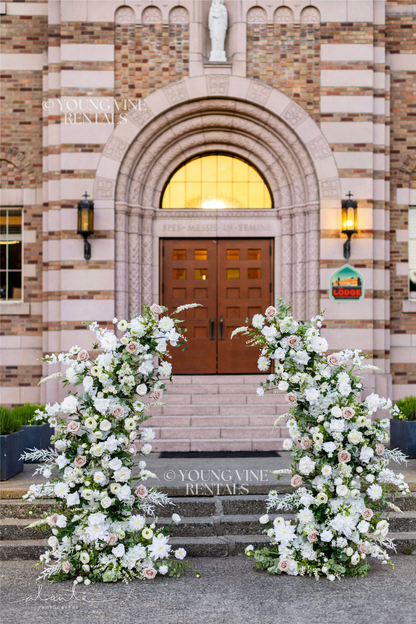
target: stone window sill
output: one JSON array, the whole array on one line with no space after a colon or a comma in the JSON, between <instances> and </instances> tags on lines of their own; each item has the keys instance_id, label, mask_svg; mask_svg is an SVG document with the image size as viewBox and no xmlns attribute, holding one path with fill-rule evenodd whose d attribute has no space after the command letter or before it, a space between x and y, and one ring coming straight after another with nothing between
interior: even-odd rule
<instances>
[{"instance_id":1,"label":"stone window sill","mask_svg":"<svg viewBox=\"0 0 416 624\"><path fill-rule=\"evenodd\" d=\"M407 300L403 300L402 305L402 312L405 313L416 313L416 299L409 299Z\"/></svg>"},{"instance_id":2,"label":"stone window sill","mask_svg":"<svg viewBox=\"0 0 416 624\"><path fill-rule=\"evenodd\" d=\"M0 316L13 316L17 315L28 316L30 315L30 303L18 302L19 303L5 302L0 302Z\"/></svg>"}]
</instances>

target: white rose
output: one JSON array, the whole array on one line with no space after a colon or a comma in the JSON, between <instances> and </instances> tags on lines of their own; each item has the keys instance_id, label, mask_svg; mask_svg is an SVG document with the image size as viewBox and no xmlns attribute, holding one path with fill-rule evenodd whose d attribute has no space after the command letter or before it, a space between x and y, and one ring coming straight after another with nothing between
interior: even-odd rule
<instances>
[{"instance_id":1,"label":"white rose","mask_svg":"<svg viewBox=\"0 0 416 624\"><path fill-rule=\"evenodd\" d=\"M365 403L370 411L374 412L379 408L380 402L380 398L378 394L372 393L372 394L367 397L366 396Z\"/></svg>"},{"instance_id":2,"label":"white rose","mask_svg":"<svg viewBox=\"0 0 416 624\"><path fill-rule=\"evenodd\" d=\"M94 398L94 406L97 411L103 415L106 413L109 407L110 403L110 399L98 398Z\"/></svg>"},{"instance_id":3,"label":"white rose","mask_svg":"<svg viewBox=\"0 0 416 624\"><path fill-rule=\"evenodd\" d=\"M311 340L311 345L313 349L316 353L323 353L327 351L328 349L328 344L325 338L324 338L320 336L317 336Z\"/></svg>"},{"instance_id":4,"label":"white rose","mask_svg":"<svg viewBox=\"0 0 416 624\"><path fill-rule=\"evenodd\" d=\"M316 463L313 461L307 456L301 458L299 462L299 470L302 474L307 475L311 474L314 471Z\"/></svg>"},{"instance_id":5,"label":"white rose","mask_svg":"<svg viewBox=\"0 0 416 624\"><path fill-rule=\"evenodd\" d=\"M78 402L75 396L69 395L62 402L60 406L60 411L65 414L69 415L74 413L77 411L78 403Z\"/></svg>"},{"instance_id":6,"label":"white rose","mask_svg":"<svg viewBox=\"0 0 416 624\"><path fill-rule=\"evenodd\" d=\"M363 441L363 437L362 433L357 430L351 430L348 435L348 440L350 443L355 445L360 443Z\"/></svg>"},{"instance_id":7,"label":"white rose","mask_svg":"<svg viewBox=\"0 0 416 624\"><path fill-rule=\"evenodd\" d=\"M100 424L100 429L105 432L110 430L111 428L111 422L105 419Z\"/></svg>"},{"instance_id":8,"label":"white rose","mask_svg":"<svg viewBox=\"0 0 416 624\"><path fill-rule=\"evenodd\" d=\"M263 356L261 356L258 360L258 369L263 372L268 370L267 369L269 368L270 364L270 362L267 357Z\"/></svg>"},{"instance_id":9,"label":"white rose","mask_svg":"<svg viewBox=\"0 0 416 624\"><path fill-rule=\"evenodd\" d=\"M263 315L259 314L255 314L252 319L252 326L256 329L262 329L265 320Z\"/></svg>"},{"instance_id":10,"label":"white rose","mask_svg":"<svg viewBox=\"0 0 416 624\"><path fill-rule=\"evenodd\" d=\"M123 466L122 467L114 472L114 477L115 481L120 482L125 482L129 480L131 475L131 471L128 467Z\"/></svg>"},{"instance_id":11,"label":"white rose","mask_svg":"<svg viewBox=\"0 0 416 624\"><path fill-rule=\"evenodd\" d=\"M269 522L269 518L268 514L264 514L259 518L259 522L262 524L267 524Z\"/></svg>"},{"instance_id":12,"label":"white rose","mask_svg":"<svg viewBox=\"0 0 416 624\"><path fill-rule=\"evenodd\" d=\"M100 338L101 348L105 351L110 351L114 350L117 346L117 338L114 333L110 332L105 332Z\"/></svg>"},{"instance_id":13,"label":"white rose","mask_svg":"<svg viewBox=\"0 0 416 624\"><path fill-rule=\"evenodd\" d=\"M369 461L373 458L374 454L374 452L372 448L364 446L361 450L360 455L360 461L364 463L369 463Z\"/></svg>"},{"instance_id":14,"label":"white rose","mask_svg":"<svg viewBox=\"0 0 416 624\"><path fill-rule=\"evenodd\" d=\"M141 384L137 386L136 391L138 395L143 396L147 393L147 388L146 384Z\"/></svg>"},{"instance_id":15,"label":"white rose","mask_svg":"<svg viewBox=\"0 0 416 624\"><path fill-rule=\"evenodd\" d=\"M90 376L86 376L83 380L83 385L85 392L89 392L92 389L93 385L93 378Z\"/></svg>"},{"instance_id":16,"label":"white rose","mask_svg":"<svg viewBox=\"0 0 416 624\"><path fill-rule=\"evenodd\" d=\"M278 385L278 389L281 391L285 392L288 390L289 386L288 382L286 381L280 381Z\"/></svg>"}]
</instances>

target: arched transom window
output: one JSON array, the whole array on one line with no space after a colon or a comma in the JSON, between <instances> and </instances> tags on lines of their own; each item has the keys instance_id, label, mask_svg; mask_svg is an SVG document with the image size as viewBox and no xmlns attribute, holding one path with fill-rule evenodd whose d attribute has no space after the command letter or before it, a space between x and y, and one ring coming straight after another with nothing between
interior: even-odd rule
<instances>
[{"instance_id":1,"label":"arched transom window","mask_svg":"<svg viewBox=\"0 0 416 624\"><path fill-rule=\"evenodd\" d=\"M173 209L272 209L272 201L270 192L263 178L251 164L237 157L223 154L210 154L196 157L180 167L171 177L165 189L162 200L162 208Z\"/></svg>"}]
</instances>

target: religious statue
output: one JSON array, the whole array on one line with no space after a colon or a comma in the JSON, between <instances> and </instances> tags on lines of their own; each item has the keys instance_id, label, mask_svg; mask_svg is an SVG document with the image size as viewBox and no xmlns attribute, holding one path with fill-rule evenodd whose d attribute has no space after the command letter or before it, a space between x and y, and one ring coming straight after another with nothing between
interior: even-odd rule
<instances>
[{"instance_id":1,"label":"religious statue","mask_svg":"<svg viewBox=\"0 0 416 624\"><path fill-rule=\"evenodd\" d=\"M209 15L209 27L211 42L210 62L226 62L227 59L225 53L225 40L228 23L228 17L227 10L224 4L224 0L212 0Z\"/></svg>"}]
</instances>

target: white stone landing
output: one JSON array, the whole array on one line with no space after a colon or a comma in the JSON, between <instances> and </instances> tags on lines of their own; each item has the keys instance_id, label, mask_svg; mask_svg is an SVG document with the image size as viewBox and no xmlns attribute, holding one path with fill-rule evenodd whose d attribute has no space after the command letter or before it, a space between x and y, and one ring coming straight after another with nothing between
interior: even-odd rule
<instances>
[{"instance_id":1,"label":"white stone landing","mask_svg":"<svg viewBox=\"0 0 416 624\"><path fill-rule=\"evenodd\" d=\"M282 449L282 440L288 436L287 428L278 426L272 431L273 424L277 416L288 411L283 394L268 393L262 398L257 397L256 390L260 382L265 379L264 375L186 375L174 377L174 384L168 384L166 393L163 398L165 406L154 411L154 417L146 423L156 431L156 437L152 444L154 452L169 451L266 451Z\"/></svg>"}]
</instances>

